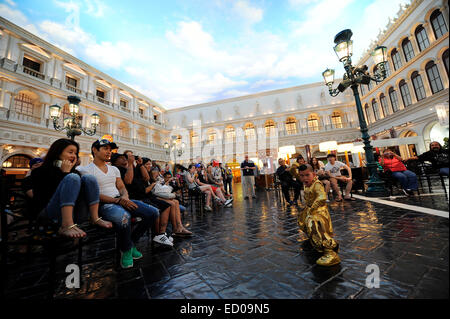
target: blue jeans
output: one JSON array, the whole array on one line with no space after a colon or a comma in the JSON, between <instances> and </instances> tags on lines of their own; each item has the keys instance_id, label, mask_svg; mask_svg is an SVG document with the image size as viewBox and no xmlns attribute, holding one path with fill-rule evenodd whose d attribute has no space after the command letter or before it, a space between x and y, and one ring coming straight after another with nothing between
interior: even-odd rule
<instances>
[{"instance_id":1,"label":"blue jeans","mask_svg":"<svg viewBox=\"0 0 450 319\"><path fill-rule=\"evenodd\" d=\"M393 177L397 179L400 183L401 184L403 189L407 190L408 189L413 190L417 190L418 188L417 175L409 170L405 170L405 171L392 172Z\"/></svg>"},{"instance_id":2,"label":"blue jeans","mask_svg":"<svg viewBox=\"0 0 450 319\"><path fill-rule=\"evenodd\" d=\"M81 177L74 173L70 173L62 179L46 208L42 213L45 217L51 219L56 223L60 224L62 220L61 208L65 206L76 206L78 199L90 206L99 203L99 189L96 178L91 175L85 175ZM83 198L79 198L80 194Z\"/></svg>"},{"instance_id":3,"label":"blue jeans","mask_svg":"<svg viewBox=\"0 0 450 319\"><path fill-rule=\"evenodd\" d=\"M180 204L179 206L180 210L180 213L184 213L186 210L186 208Z\"/></svg>"},{"instance_id":4,"label":"blue jeans","mask_svg":"<svg viewBox=\"0 0 450 319\"><path fill-rule=\"evenodd\" d=\"M439 173L441 175L449 176L449 168L447 167L443 168L440 168Z\"/></svg>"},{"instance_id":5,"label":"blue jeans","mask_svg":"<svg viewBox=\"0 0 450 319\"><path fill-rule=\"evenodd\" d=\"M156 220L159 216L159 210L152 206L144 203L138 200L130 200L138 206L134 211L128 211L120 205L116 204L106 204L100 205L99 214L106 220L112 222L119 235L119 247L122 252L130 250L138 241L142 236ZM142 218L133 231L131 231L130 217L138 217Z\"/></svg>"}]
</instances>

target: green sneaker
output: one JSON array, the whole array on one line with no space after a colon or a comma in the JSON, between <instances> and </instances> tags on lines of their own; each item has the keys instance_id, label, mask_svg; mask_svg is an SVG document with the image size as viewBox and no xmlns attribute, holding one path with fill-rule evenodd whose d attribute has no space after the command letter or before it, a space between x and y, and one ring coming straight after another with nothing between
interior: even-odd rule
<instances>
[{"instance_id":1,"label":"green sneaker","mask_svg":"<svg viewBox=\"0 0 450 319\"><path fill-rule=\"evenodd\" d=\"M132 249L129 250L125 252L121 252L121 259L120 263L122 268L124 268L124 269L133 267L133 260L132 253Z\"/></svg>"},{"instance_id":2,"label":"green sneaker","mask_svg":"<svg viewBox=\"0 0 450 319\"><path fill-rule=\"evenodd\" d=\"M143 257L142 253L139 252L136 247L133 246L131 250L132 252L132 258L135 260L139 259Z\"/></svg>"}]
</instances>

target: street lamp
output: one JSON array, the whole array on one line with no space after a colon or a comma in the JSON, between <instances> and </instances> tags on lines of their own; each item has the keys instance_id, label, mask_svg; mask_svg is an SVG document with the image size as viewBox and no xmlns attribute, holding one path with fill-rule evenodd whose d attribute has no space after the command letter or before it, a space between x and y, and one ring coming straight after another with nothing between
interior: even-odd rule
<instances>
[{"instance_id":1,"label":"street lamp","mask_svg":"<svg viewBox=\"0 0 450 319\"><path fill-rule=\"evenodd\" d=\"M171 143L165 142L164 144L164 148L166 151L166 155L170 155L170 151L172 151L174 155L174 162L176 166L176 160L177 156L180 157L185 151L185 144L184 142L180 143L178 141L178 137L174 135L175 136L171 136Z\"/></svg>"},{"instance_id":2,"label":"street lamp","mask_svg":"<svg viewBox=\"0 0 450 319\"><path fill-rule=\"evenodd\" d=\"M370 176L367 183L368 187L366 195L372 197L379 197L388 196L388 193L384 186L384 182L380 178L377 171L377 165L374 160L373 149L370 143L370 138L358 91L358 86L362 84L368 85L371 80L377 83L383 81L386 77L386 73L385 64L387 60L387 49L383 46L377 46L372 53L372 57L376 66L376 73L371 75L367 72L368 68L366 65L356 67L352 65L351 57L353 53L353 42L351 38L353 34L349 28L340 32L336 35L334 40L335 44L334 50L340 62L342 62L346 71L341 82L336 89L333 89L334 77L334 70L330 69L326 69L322 74L325 82L329 89L329 94L333 97L344 91L349 87L351 87L355 98L356 106L360 125L360 129L364 143L364 148L366 156L367 165Z\"/></svg>"},{"instance_id":3,"label":"street lamp","mask_svg":"<svg viewBox=\"0 0 450 319\"><path fill-rule=\"evenodd\" d=\"M73 140L74 140L75 136L81 135L83 133L89 136L93 136L96 132L96 129L99 123L100 117L96 112L91 115L91 129L87 129L82 127L79 119L79 108L80 98L76 96L68 96L70 117L63 119L63 126L60 126L58 123L61 113L61 107L57 105L50 106L50 116L53 121L53 126L56 131L60 131L67 130L67 136Z\"/></svg>"}]
</instances>

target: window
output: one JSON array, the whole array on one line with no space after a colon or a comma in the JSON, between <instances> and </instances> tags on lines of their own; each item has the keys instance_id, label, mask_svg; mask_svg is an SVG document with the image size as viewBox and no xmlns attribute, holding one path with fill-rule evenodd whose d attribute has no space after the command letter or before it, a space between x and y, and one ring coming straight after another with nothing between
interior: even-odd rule
<instances>
[{"instance_id":1,"label":"window","mask_svg":"<svg viewBox=\"0 0 450 319\"><path fill-rule=\"evenodd\" d=\"M439 10L435 10L432 14L430 18L430 19L435 36L436 39L438 39L444 35L447 31L448 30L444 19L442 14Z\"/></svg>"},{"instance_id":2,"label":"window","mask_svg":"<svg viewBox=\"0 0 450 319\"><path fill-rule=\"evenodd\" d=\"M365 104L364 111L365 109L366 121L369 125L372 121L370 113L369 105L367 104Z\"/></svg>"},{"instance_id":3,"label":"window","mask_svg":"<svg viewBox=\"0 0 450 319\"><path fill-rule=\"evenodd\" d=\"M19 93L15 98L14 108L15 112L26 115L31 116L33 116L34 110L34 106L32 98L28 95L24 93Z\"/></svg>"},{"instance_id":4,"label":"window","mask_svg":"<svg viewBox=\"0 0 450 319\"><path fill-rule=\"evenodd\" d=\"M394 49L391 54L392 59L394 66L394 70L398 70L402 65L401 58L399 52L395 49Z\"/></svg>"},{"instance_id":5,"label":"window","mask_svg":"<svg viewBox=\"0 0 450 319\"><path fill-rule=\"evenodd\" d=\"M432 91L433 94L443 90L443 86L439 73L437 66L434 62L430 61L425 67L428 78Z\"/></svg>"},{"instance_id":6,"label":"window","mask_svg":"<svg viewBox=\"0 0 450 319\"><path fill-rule=\"evenodd\" d=\"M402 41L402 46L405 58L405 59L407 62L413 58L414 57L414 53L413 48L410 40L408 39L407 38Z\"/></svg>"},{"instance_id":7,"label":"window","mask_svg":"<svg viewBox=\"0 0 450 319\"><path fill-rule=\"evenodd\" d=\"M24 63L22 63L24 67L28 68L37 72L40 72L41 68L41 64L40 63L33 60L25 56L24 55L23 62Z\"/></svg>"},{"instance_id":8,"label":"window","mask_svg":"<svg viewBox=\"0 0 450 319\"><path fill-rule=\"evenodd\" d=\"M389 77L391 74L392 73L391 70L389 61L386 61L385 66L386 73L386 77Z\"/></svg>"},{"instance_id":9,"label":"window","mask_svg":"<svg viewBox=\"0 0 450 319\"><path fill-rule=\"evenodd\" d=\"M293 135L297 134L296 118L291 117L286 120L286 131L288 135Z\"/></svg>"},{"instance_id":10,"label":"window","mask_svg":"<svg viewBox=\"0 0 450 319\"><path fill-rule=\"evenodd\" d=\"M235 137L235 131L233 127L231 126L230 126L225 129L225 137L227 141L233 141L233 140Z\"/></svg>"},{"instance_id":11,"label":"window","mask_svg":"<svg viewBox=\"0 0 450 319\"><path fill-rule=\"evenodd\" d=\"M127 101L121 99L120 102L120 106L123 108L127 108Z\"/></svg>"},{"instance_id":12,"label":"window","mask_svg":"<svg viewBox=\"0 0 450 319\"><path fill-rule=\"evenodd\" d=\"M387 100L384 94L381 94L380 96L380 100L383 116L383 117L387 117L385 116L389 115L389 112Z\"/></svg>"},{"instance_id":13,"label":"window","mask_svg":"<svg viewBox=\"0 0 450 319\"><path fill-rule=\"evenodd\" d=\"M395 89L391 87L389 90L389 95L391 102L391 103L393 110L394 113L398 111L399 110L399 106L398 99Z\"/></svg>"},{"instance_id":14,"label":"window","mask_svg":"<svg viewBox=\"0 0 450 319\"><path fill-rule=\"evenodd\" d=\"M411 98L409 90L407 83L403 80L402 80L399 85L401 96L403 101L404 107L406 107L412 104Z\"/></svg>"},{"instance_id":15,"label":"window","mask_svg":"<svg viewBox=\"0 0 450 319\"><path fill-rule=\"evenodd\" d=\"M425 90L422 79L420 75L416 70L412 75L411 77L417 101L419 101L425 98L426 96Z\"/></svg>"},{"instance_id":16,"label":"window","mask_svg":"<svg viewBox=\"0 0 450 319\"><path fill-rule=\"evenodd\" d=\"M70 85L71 86L76 88L77 87L77 83L78 81L76 79L69 76L66 76L66 84Z\"/></svg>"},{"instance_id":17,"label":"window","mask_svg":"<svg viewBox=\"0 0 450 319\"><path fill-rule=\"evenodd\" d=\"M21 155L14 155L8 158L2 165L3 168L29 168L29 163L31 158L25 155L23 155L19 154Z\"/></svg>"},{"instance_id":18,"label":"window","mask_svg":"<svg viewBox=\"0 0 450 319\"><path fill-rule=\"evenodd\" d=\"M319 118L315 115L310 115L308 119L308 127L310 131L319 131Z\"/></svg>"},{"instance_id":19,"label":"window","mask_svg":"<svg viewBox=\"0 0 450 319\"><path fill-rule=\"evenodd\" d=\"M426 31L421 24L420 26L416 28L415 34L419 48L420 51L422 51L426 49L429 45L429 40Z\"/></svg>"},{"instance_id":20,"label":"window","mask_svg":"<svg viewBox=\"0 0 450 319\"><path fill-rule=\"evenodd\" d=\"M375 121L380 119L380 114L377 101L374 98L372 101L372 108L375 119Z\"/></svg>"},{"instance_id":21,"label":"window","mask_svg":"<svg viewBox=\"0 0 450 319\"><path fill-rule=\"evenodd\" d=\"M331 118L333 128L341 128L343 127L342 122L342 118L339 112L333 112Z\"/></svg>"},{"instance_id":22,"label":"window","mask_svg":"<svg viewBox=\"0 0 450 319\"><path fill-rule=\"evenodd\" d=\"M191 141L194 146L199 143L199 139L197 134L193 133L192 133L191 137Z\"/></svg>"},{"instance_id":23,"label":"window","mask_svg":"<svg viewBox=\"0 0 450 319\"><path fill-rule=\"evenodd\" d=\"M266 136L271 136L275 135L275 124L273 120L268 120L265 124L265 128Z\"/></svg>"},{"instance_id":24,"label":"window","mask_svg":"<svg viewBox=\"0 0 450 319\"><path fill-rule=\"evenodd\" d=\"M214 144L213 143L215 142L216 138L216 132L213 130L209 132L208 137L208 143Z\"/></svg>"},{"instance_id":25,"label":"window","mask_svg":"<svg viewBox=\"0 0 450 319\"><path fill-rule=\"evenodd\" d=\"M158 115L154 114L153 117L154 121L158 121Z\"/></svg>"},{"instance_id":26,"label":"window","mask_svg":"<svg viewBox=\"0 0 450 319\"><path fill-rule=\"evenodd\" d=\"M139 109L139 114L142 118L144 115L144 109L140 108Z\"/></svg>"},{"instance_id":27,"label":"window","mask_svg":"<svg viewBox=\"0 0 450 319\"><path fill-rule=\"evenodd\" d=\"M447 72L447 76L449 76L449 50L447 49L444 53L442 57L442 58L446 72Z\"/></svg>"},{"instance_id":28,"label":"window","mask_svg":"<svg viewBox=\"0 0 450 319\"><path fill-rule=\"evenodd\" d=\"M97 88L96 92L96 96L102 99L105 99L105 92L101 90L98 90Z\"/></svg>"}]
</instances>

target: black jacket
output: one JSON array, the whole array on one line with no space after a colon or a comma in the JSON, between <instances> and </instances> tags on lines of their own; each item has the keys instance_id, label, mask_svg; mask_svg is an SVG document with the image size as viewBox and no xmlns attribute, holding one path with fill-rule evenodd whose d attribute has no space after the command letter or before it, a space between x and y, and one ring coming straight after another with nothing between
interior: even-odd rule
<instances>
[{"instance_id":1,"label":"black jacket","mask_svg":"<svg viewBox=\"0 0 450 319\"><path fill-rule=\"evenodd\" d=\"M446 167L449 167L449 150L447 149L441 149L437 152L431 150L424 153L418 156L420 162L428 161L432 163L433 169L438 169Z\"/></svg>"},{"instance_id":2,"label":"black jacket","mask_svg":"<svg viewBox=\"0 0 450 319\"><path fill-rule=\"evenodd\" d=\"M45 167L47 166L40 166L32 171L31 176L31 181L33 193L33 198L36 205L36 211L40 211L47 206L49 202L63 178L70 173L74 173L80 176L80 173L73 168L71 172L67 173L62 172L60 168L53 166Z\"/></svg>"},{"instance_id":3,"label":"black jacket","mask_svg":"<svg viewBox=\"0 0 450 319\"><path fill-rule=\"evenodd\" d=\"M279 178L281 183L285 185L289 184L293 182L293 178L289 171L289 167L287 166L281 166L277 168L276 173Z\"/></svg>"}]
</instances>

